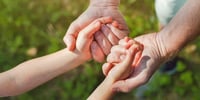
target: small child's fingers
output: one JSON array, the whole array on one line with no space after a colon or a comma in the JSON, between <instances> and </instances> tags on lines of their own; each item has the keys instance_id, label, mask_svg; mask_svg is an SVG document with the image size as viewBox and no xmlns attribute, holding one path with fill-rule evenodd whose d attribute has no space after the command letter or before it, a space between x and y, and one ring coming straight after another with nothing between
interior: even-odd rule
<instances>
[{"instance_id":1,"label":"small child's fingers","mask_svg":"<svg viewBox=\"0 0 200 100\"><path fill-rule=\"evenodd\" d=\"M130 67L135 57L136 52L137 52L136 48L132 48L134 49L129 50L126 52L126 56L123 62L118 65L123 66L121 67L125 70L129 67Z\"/></svg>"},{"instance_id":2,"label":"small child's fingers","mask_svg":"<svg viewBox=\"0 0 200 100\"><path fill-rule=\"evenodd\" d=\"M128 45L128 42L132 39L128 37L124 37L124 38L120 40L118 44L123 46L127 48L130 47L130 42Z\"/></svg>"},{"instance_id":3,"label":"small child's fingers","mask_svg":"<svg viewBox=\"0 0 200 100\"><path fill-rule=\"evenodd\" d=\"M79 36L78 37L82 36L82 38L88 39L89 38L97 31L100 29L101 23L99 21L95 21L93 22L86 27L82 30L79 32Z\"/></svg>"},{"instance_id":4,"label":"small child's fingers","mask_svg":"<svg viewBox=\"0 0 200 100\"><path fill-rule=\"evenodd\" d=\"M132 69L131 65L135 56L136 50L137 49L133 50L127 50L127 53L125 58L123 62L120 63L113 67L115 67L115 72L113 72L114 74L113 73L114 80L119 80L124 79L128 77L132 74L133 70L133 67Z\"/></svg>"},{"instance_id":5,"label":"small child's fingers","mask_svg":"<svg viewBox=\"0 0 200 100\"><path fill-rule=\"evenodd\" d=\"M120 54L112 53L108 55L107 58L107 62L112 63L119 63L123 61L123 58L124 56Z\"/></svg>"},{"instance_id":6,"label":"small child's fingers","mask_svg":"<svg viewBox=\"0 0 200 100\"><path fill-rule=\"evenodd\" d=\"M101 25L100 26L100 22L96 21L93 22L86 27L82 30L79 32L76 43L77 49L81 51L85 49L85 48L89 48L93 39L93 36L92 36L95 32L99 30Z\"/></svg>"},{"instance_id":7,"label":"small child's fingers","mask_svg":"<svg viewBox=\"0 0 200 100\"><path fill-rule=\"evenodd\" d=\"M91 37L96 31L100 29L101 25L102 24L106 24L112 22L112 18L110 17L101 17L103 18L99 18L94 21L87 26L82 30L78 33L81 34L86 37Z\"/></svg>"},{"instance_id":8,"label":"small child's fingers","mask_svg":"<svg viewBox=\"0 0 200 100\"><path fill-rule=\"evenodd\" d=\"M130 50L135 50L136 52L135 57L133 61L132 66L136 66L137 62L140 60L142 53L143 49L143 45L139 44L140 43L136 43L132 45L129 49Z\"/></svg>"},{"instance_id":9,"label":"small child's fingers","mask_svg":"<svg viewBox=\"0 0 200 100\"><path fill-rule=\"evenodd\" d=\"M116 45L111 48L111 53L112 53L125 54L126 52L126 48L120 45Z\"/></svg>"},{"instance_id":10,"label":"small child's fingers","mask_svg":"<svg viewBox=\"0 0 200 100\"><path fill-rule=\"evenodd\" d=\"M136 67L137 66L139 61L141 60L142 52L143 51L138 51L136 54L132 64L133 67Z\"/></svg>"},{"instance_id":11,"label":"small child's fingers","mask_svg":"<svg viewBox=\"0 0 200 100\"><path fill-rule=\"evenodd\" d=\"M111 69L112 69L113 65L112 63L104 63L102 67L102 69L103 73L106 77L107 75Z\"/></svg>"},{"instance_id":12,"label":"small child's fingers","mask_svg":"<svg viewBox=\"0 0 200 100\"><path fill-rule=\"evenodd\" d=\"M118 63L122 61L123 61L123 55L127 54L126 53L126 49L123 47L119 45L116 45L111 48L111 52L107 57L107 62L114 63Z\"/></svg>"}]
</instances>

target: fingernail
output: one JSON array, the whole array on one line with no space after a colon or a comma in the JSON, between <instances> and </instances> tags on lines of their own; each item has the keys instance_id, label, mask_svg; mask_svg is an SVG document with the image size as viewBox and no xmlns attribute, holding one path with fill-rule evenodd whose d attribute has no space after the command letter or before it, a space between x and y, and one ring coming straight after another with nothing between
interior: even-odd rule
<instances>
[{"instance_id":1,"label":"fingernail","mask_svg":"<svg viewBox=\"0 0 200 100\"><path fill-rule=\"evenodd\" d=\"M99 27L100 26L100 22L98 20L95 24L95 27Z\"/></svg>"}]
</instances>

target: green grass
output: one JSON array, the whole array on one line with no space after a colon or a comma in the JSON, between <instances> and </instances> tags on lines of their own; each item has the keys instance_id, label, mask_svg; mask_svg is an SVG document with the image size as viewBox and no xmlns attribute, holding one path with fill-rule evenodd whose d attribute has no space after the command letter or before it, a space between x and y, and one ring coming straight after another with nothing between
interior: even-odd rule
<instances>
[{"instance_id":1,"label":"green grass","mask_svg":"<svg viewBox=\"0 0 200 100\"><path fill-rule=\"evenodd\" d=\"M0 71L2 72L7 70L26 60L48 54L63 48L65 47L62 39L70 23L78 17L87 7L89 0L86 1L82 0L36 0L32 1L28 0L0 0L0 31ZM200 38L191 43L178 55L184 59L184 61L179 61L177 66L178 72L177 74L171 76L166 74L157 73L156 76L149 84L150 89L145 92L146 100L153 100L199 100L200 86L199 70L200 62ZM0 100L85 100L104 78L101 71L101 64L91 61L70 72L60 76L24 94L14 97L0 98ZM128 25L131 31L130 36L133 37L146 33L158 31L158 22L154 10L154 4L153 0L122 0L121 3L120 9L125 16ZM115 98L117 100L133 100L135 97L135 90L134 91L126 94L117 94ZM36 49L36 54L32 55L26 53L32 48Z\"/></svg>"}]
</instances>

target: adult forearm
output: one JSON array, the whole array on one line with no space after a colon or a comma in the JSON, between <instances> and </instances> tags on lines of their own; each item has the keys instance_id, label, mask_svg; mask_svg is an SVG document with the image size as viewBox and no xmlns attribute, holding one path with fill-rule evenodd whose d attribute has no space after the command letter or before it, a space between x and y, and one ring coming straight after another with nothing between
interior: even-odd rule
<instances>
[{"instance_id":1,"label":"adult forearm","mask_svg":"<svg viewBox=\"0 0 200 100\"><path fill-rule=\"evenodd\" d=\"M159 40L157 41L163 41L161 42L165 45L164 49L165 48L167 52L171 53L171 52L175 53L179 51L181 49L189 42L197 37L200 33L200 18L199 20L200 12L200 1L198 0L188 0L185 4L176 15L165 28L158 33Z\"/></svg>"},{"instance_id":2,"label":"adult forearm","mask_svg":"<svg viewBox=\"0 0 200 100\"><path fill-rule=\"evenodd\" d=\"M90 5L97 6L108 7L109 6L118 7L120 3L120 0L90 0Z\"/></svg>"},{"instance_id":3,"label":"adult forearm","mask_svg":"<svg viewBox=\"0 0 200 100\"><path fill-rule=\"evenodd\" d=\"M0 92L0 96L4 96L17 95L27 91L36 87L54 78L59 75L72 69L81 64L82 62L77 59L78 57L75 53L71 52L66 49L64 49L62 50L57 52L49 55L38 58L31 60L27 61L8 71L3 73L2 74L0 78L3 79L4 83L1 84L1 81L0 84L5 86L0 86L0 88L2 92Z\"/></svg>"}]
</instances>

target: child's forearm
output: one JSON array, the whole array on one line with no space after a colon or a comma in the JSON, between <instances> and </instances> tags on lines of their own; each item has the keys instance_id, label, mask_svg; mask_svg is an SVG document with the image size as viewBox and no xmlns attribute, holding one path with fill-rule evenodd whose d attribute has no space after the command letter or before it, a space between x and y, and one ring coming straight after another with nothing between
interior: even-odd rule
<instances>
[{"instance_id":1,"label":"child's forearm","mask_svg":"<svg viewBox=\"0 0 200 100\"><path fill-rule=\"evenodd\" d=\"M110 100L115 93L112 89L112 84L115 82L111 80L113 79L111 79L107 77L104 79L104 80L94 91L88 98L87 100Z\"/></svg>"},{"instance_id":2,"label":"child's forearm","mask_svg":"<svg viewBox=\"0 0 200 100\"><path fill-rule=\"evenodd\" d=\"M47 81L52 79L57 76L74 68L84 62L84 61L79 60L79 59L78 55L74 53L67 50L68 49L64 49L49 55L38 58L31 60L27 61L8 71L0 74L0 96L5 96L16 95L27 91Z\"/></svg>"}]
</instances>

